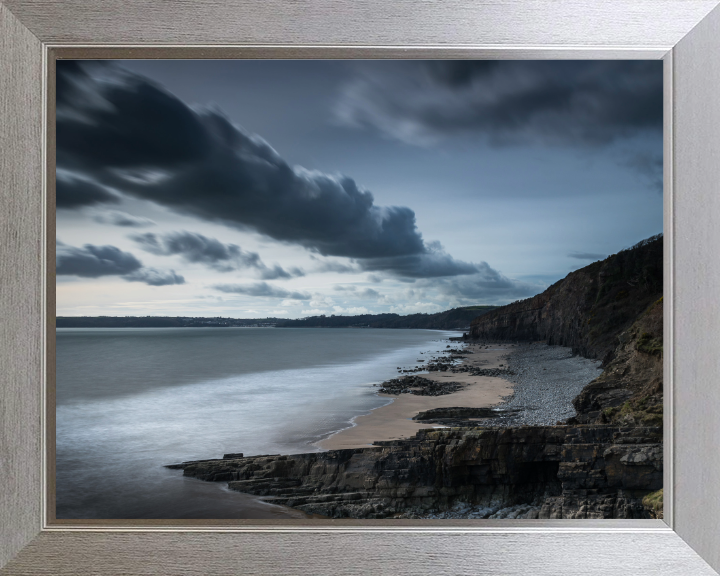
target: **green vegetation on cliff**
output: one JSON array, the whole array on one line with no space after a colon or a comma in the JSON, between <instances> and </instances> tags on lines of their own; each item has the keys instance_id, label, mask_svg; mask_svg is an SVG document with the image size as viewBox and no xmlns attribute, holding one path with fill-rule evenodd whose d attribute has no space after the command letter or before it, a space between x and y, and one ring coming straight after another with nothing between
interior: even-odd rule
<instances>
[{"instance_id":1,"label":"green vegetation on cliff","mask_svg":"<svg viewBox=\"0 0 720 576\"><path fill-rule=\"evenodd\" d=\"M652 516L657 519L663 519L663 489L661 489L648 495L643 498L642 502L646 509L649 510Z\"/></svg>"}]
</instances>

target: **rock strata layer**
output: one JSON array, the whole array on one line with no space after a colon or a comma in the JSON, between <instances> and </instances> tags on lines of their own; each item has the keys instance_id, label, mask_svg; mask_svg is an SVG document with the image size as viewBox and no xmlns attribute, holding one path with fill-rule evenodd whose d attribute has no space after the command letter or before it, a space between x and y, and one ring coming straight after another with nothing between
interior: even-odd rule
<instances>
[{"instance_id":1,"label":"rock strata layer","mask_svg":"<svg viewBox=\"0 0 720 576\"><path fill-rule=\"evenodd\" d=\"M266 497L276 503L335 518L369 518L416 517L456 507L460 503L487 508L489 514L508 506L527 505L527 518L650 518L651 514L642 504L642 498L662 487L662 433L658 427L625 427L609 425L421 430L413 439L382 442L373 447L293 455L282 455L188 462L171 467L184 469L184 475L208 481L227 481L230 489Z\"/></svg>"}]
</instances>

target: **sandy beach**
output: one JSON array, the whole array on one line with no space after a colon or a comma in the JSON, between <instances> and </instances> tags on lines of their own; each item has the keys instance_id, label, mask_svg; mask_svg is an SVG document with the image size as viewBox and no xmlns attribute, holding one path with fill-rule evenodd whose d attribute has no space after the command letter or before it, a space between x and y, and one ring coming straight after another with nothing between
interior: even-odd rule
<instances>
[{"instance_id":1,"label":"sandy beach","mask_svg":"<svg viewBox=\"0 0 720 576\"><path fill-rule=\"evenodd\" d=\"M457 373L436 371L421 375L425 378L441 382L458 382L466 384L465 388L454 393L438 396L423 396L411 394L388 395L378 394L394 401L354 420L355 426L341 431L316 444L324 450L329 450L364 447L371 445L375 441L390 440L413 436L419 430L433 425L411 420L419 412L435 408L456 407L488 407L498 404L513 391L513 385L500 377L474 376L467 372ZM508 365L505 356L513 349L513 345L503 345L468 343L465 349L470 353L463 361L464 365L487 369L500 368L501 364Z\"/></svg>"}]
</instances>

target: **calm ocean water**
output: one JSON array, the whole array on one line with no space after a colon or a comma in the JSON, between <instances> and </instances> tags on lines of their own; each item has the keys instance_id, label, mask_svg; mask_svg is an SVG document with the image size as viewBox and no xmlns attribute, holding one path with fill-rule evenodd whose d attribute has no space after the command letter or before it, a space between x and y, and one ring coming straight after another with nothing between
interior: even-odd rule
<instances>
[{"instance_id":1,"label":"calm ocean water","mask_svg":"<svg viewBox=\"0 0 720 576\"><path fill-rule=\"evenodd\" d=\"M164 469L162 465L186 460L221 457L226 452L242 452L247 455L308 452L317 450L313 443L336 431L348 427L352 418L388 402L375 395L372 384L397 376L397 366L415 366L420 352L443 350L453 332L418 330L223 328L57 329L57 472L57 518L218 518L287 517L287 509L266 505L248 496L227 491L224 485L184 478L181 472Z\"/></svg>"}]
</instances>

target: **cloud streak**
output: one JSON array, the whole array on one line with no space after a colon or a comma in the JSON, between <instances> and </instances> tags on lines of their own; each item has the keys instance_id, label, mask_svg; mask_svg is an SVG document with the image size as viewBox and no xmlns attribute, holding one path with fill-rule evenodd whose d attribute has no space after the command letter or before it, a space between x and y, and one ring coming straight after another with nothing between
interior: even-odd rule
<instances>
[{"instance_id":1,"label":"cloud streak","mask_svg":"<svg viewBox=\"0 0 720 576\"><path fill-rule=\"evenodd\" d=\"M81 248L70 246L58 241L56 251L56 275L69 275L87 278L98 278L104 276L119 276L128 281L138 281L154 286L159 286L185 283L184 278L173 271L160 271L156 269L143 267L142 262L129 252L125 252L111 245L97 246L86 244Z\"/></svg>"},{"instance_id":2,"label":"cloud streak","mask_svg":"<svg viewBox=\"0 0 720 576\"><path fill-rule=\"evenodd\" d=\"M152 233L137 234L129 236L144 250L155 255L167 256L178 255L186 262L195 263L200 263L221 272L227 272L245 268L255 268L263 279L283 279L305 275L298 267L287 271L278 265L268 267L261 259L258 253L245 251L235 244L225 244L216 239L207 237L198 233L180 231L159 235Z\"/></svg>"},{"instance_id":3,"label":"cloud streak","mask_svg":"<svg viewBox=\"0 0 720 576\"><path fill-rule=\"evenodd\" d=\"M107 210L98 212L94 215L93 220L99 223L108 224L124 227L141 227L154 226L156 223L152 220L148 218L135 216L125 212L116 210Z\"/></svg>"},{"instance_id":4,"label":"cloud streak","mask_svg":"<svg viewBox=\"0 0 720 576\"><path fill-rule=\"evenodd\" d=\"M310 294L296 291L290 291L270 285L265 282L261 282L247 285L235 284L221 284L213 285L212 288L220 291L226 293L246 295L256 297L275 298L279 298L291 300L311 300L312 296Z\"/></svg>"},{"instance_id":5,"label":"cloud streak","mask_svg":"<svg viewBox=\"0 0 720 576\"><path fill-rule=\"evenodd\" d=\"M183 284L185 283L184 277L180 275L176 274L174 270L163 271L153 268L143 268L123 277L126 281L143 282L152 286L159 286Z\"/></svg>"},{"instance_id":6,"label":"cloud streak","mask_svg":"<svg viewBox=\"0 0 720 576\"><path fill-rule=\"evenodd\" d=\"M142 263L130 253L124 252L113 246L95 246L87 243L83 248L79 248L58 243L56 254L56 275L72 275L89 278L96 278L109 275L123 275L135 272L142 267Z\"/></svg>"}]
</instances>

